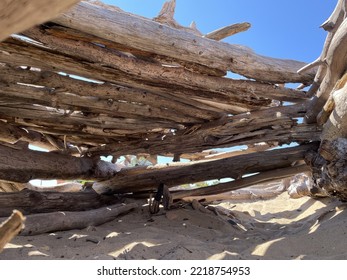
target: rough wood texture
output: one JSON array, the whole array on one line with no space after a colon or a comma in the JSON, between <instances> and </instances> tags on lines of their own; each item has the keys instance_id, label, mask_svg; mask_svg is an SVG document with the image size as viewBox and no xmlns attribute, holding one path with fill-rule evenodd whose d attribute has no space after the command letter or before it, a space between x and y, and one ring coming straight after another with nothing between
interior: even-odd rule
<instances>
[{"instance_id":1,"label":"rough wood texture","mask_svg":"<svg viewBox=\"0 0 347 280\"><path fill-rule=\"evenodd\" d=\"M59 212L35 214L26 216L25 228L20 233L20 235L28 236L29 235L36 235L44 233L77 229L82 229L87 227L100 225L113 220L120 215L125 214L137 208L139 206L136 203L111 205L106 207L87 211L75 212Z\"/></svg>"},{"instance_id":2,"label":"rough wood texture","mask_svg":"<svg viewBox=\"0 0 347 280\"><path fill-rule=\"evenodd\" d=\"M295 72L303 66L303 63L290 60L273 59L255 54L252 50L219 42L212 40L207 40L199 36L180 30L122 12L110 11L99 6L84 2L82 2L53 21L56 23L88 33L124 45L149 52L154 52L158 54L200 64L225 71L229 70L247 77L265 81L278 82L308 82L313 80L312 73L302 75ZM92 20L97 18L97 23ZM191 42L191 44L187 44L183 42ZM132 28L127 28L128 24Z\"/></svg>"},{"instance_id":3,"label":"rough wood texture","mask_svg":"<svg viewBox=\"0 0 347 280\"><path fill-rule=\"evenodd\" d=\"M117 172L114 164L101 161L94 161L89 158L78 158L66 155L55 153L50 153L28 150L19 150L0 145L0 179L2 180L25 183L35 178L38 179L73 179L77 178L86 179L91 179L110 178Z\"/></svg>"},{"instance_id":4,"label":"rough wood texture","mask_svg":"<svg viewBox=\"0 0 347 280\"><path fill-rule=\"evenodd\" d=\"M120 202L119 197L99 195L92 190L88 191L70 193L62 192L40 192L26 189L19 192L9 193L0 193L0 217L9 216L13 209L19 209L24 215L38 213L42 213L64 211L83 211L102 207Z\"/></svg>"},{"instance_id":5,"label":"rough wood texture","mask_svg":"<svg viewBox=\"0 0 347 280\"><path fill-rule=\"evenodd\" d=\"M0 224L0 254L3 249L5 245L13 239L24 227L24 223L25 219L20 211L14 210L11 216Z\"/></svg>"},{"instance_id":6,"label":"rough wood texture","mask_svg":"<svg viewBox=\"0 0 347 280\"><path fill-rule=\"evenodd\" d=\"M4 40L7 37L13 33L24 31L26 29L49 20L57 16L62 12L66 10L70 7L80 1L76 0L53 0L49 1L41 0L33 0L29 1L21 0L2 0L0 3L0 41Z\"/></svg>"},{"instance_id":7,"label":"rough wood texture","mask_svg":"<svg viewBox=\"0 0 347 280\"><path fill-rule=\"evenodd\" d=\"M243 22L245 23L239 23L230 25L219 29L204 35L205 38L213 39L214 40L219 41L225 38L236 34L242 32L247 31L251 26L251 24L247 22Z\"/></svg>"},{"instance_id":8,"label":"rough wood texture","mask_svg":"<svg viewBox=\"0 0 347 280\"><path fill-rule=\"evenodd\" d=\"M259 172L288 167L295 162L303 159L307 151L312 149L315 150L318 148L317 144L309 144L292 148L275 150L256 153L238 156L217 160L204 162L182 163L175 163L150 167L141 167L129 170L123 169L113 178L107 181L95 183L92 188L99 193L106 193L110 192L123 193L142 191L155 190L161 182L170 187L176 185L230 177L231 178L240 179L244 175Z\"/></svg>"}]
</instances>

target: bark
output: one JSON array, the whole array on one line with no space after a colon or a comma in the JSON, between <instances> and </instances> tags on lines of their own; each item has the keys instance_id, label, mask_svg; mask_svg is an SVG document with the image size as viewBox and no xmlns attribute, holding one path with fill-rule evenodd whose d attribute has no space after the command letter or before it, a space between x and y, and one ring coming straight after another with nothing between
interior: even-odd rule
<instances>
[{"instance_id":1,"label":"bark","mask_svg":"<svg viewBox=\"0 0 347 280\"><path fill-rule=\"evenodd\" d=\"M9 193L0 193L0 217L9 216L13 209L16 209L20 211L25 215L39 213L66 211L81 211L99 208L119 202L119 198L112 196L99 195L92 190L89 191L64 193L55 191L41 192L26 189L19 192Z\"/></svg>"},{"instance_id":2,"label":"bark","mask_svg":"<svg viewBox=\"0 0 347 280\"><path fill-rule=\"evenodd\" d=\"M89 158L79 158L56 153L48 153L30 150L19 150L0 145L0 180L24 183L28 182L33 179L103 179L110 178L117 172L114 164L101 161L94 161Z\"/></svg>"},{"instance_id":3,"label":"bark","mask_svg":"<svg viewBox=\"0 0 347 280\"><path fill-rule=\"evenodd\" d=\"M322 193L334 197L336 197L343 201L347 201L347 190L346 186L347 174L347 138L338 138L331 141L327 140L323 140L319 149L319 154L315 153L309 154L306 160L313 170L313 194L318 193L318 194Z\"/></svg>"},{"instance_id":4,"label":"bark","mask_svg":"<svg viewBox=\"0 0 347 280\"><path fill-rule=\"evenodd\" d=\"M106 207L87 211L73 212L59 212L35 214L26 216L25 227L20 233L20 235L29 236L52 232L86 228L89 226L97 226L113 220L120 215L125 214L137 208L139 206L135 203L131 203L126 205L122 204L111 205Z\"/></svg>"},{"instance_id":5,"label":"bark","mask_svg":"<svg viewBox=\"0 0 347 280\"><path fill-rule=\"evenodd\" d=\"M5 245L13 239L24 227L24 223L25 219L22 214L22 213L16 210L14 210L11 216L0 224L0 254L3 249Z\"/></svg>"},{"instance_id":6,"label":"bark","mask_svg":"<svg viewBox=\"0 0 347 280\"><path fill-rule=\"evenodd\" d=\"M68 9L73 5L80 1L76 0L53 0L48 2L44 0L33 0L29 1L21 0L3 0L0 4L0 41L4 40L7 37L13 33L20 32L35 25L45 22L55 17L64 11Z\"/></svg>"},{"instance_id":7,"label":"bark","mask_svg":"<svg viewBox=\"0 0 347 280\"><path fill-rule=\"evenodd\" d=\"M241 47L206 39L196 35L148 20L119 11L110 11L102 7L83 2L66 13L54 20L54 22L84 32L137 49L155 53L189 62L193 62L224 71L229 70L247 77L270 82L310 82L314 77L310 74L300 75L295 72L302 67L304 63L288 60L274 59L258 55L249 49ZM188 45L184 42L192 42ZM97 19L97 23L93 19Z\"/></svg>"},{"instance_id":8,"label":"bark","mask_svg":"<svg viewBox=\"0 0 347 280\"><path fill-rule=\"evenodd\" d=\"M213 161L185 163L175 163L142 168L124 169L117 173L112 179L94 184L93 187L98 193L105 193L109 192L120 193L138 192L143 191L155 190L160 183L163 183L169 187L184 184L231 177L230 178L240 179L244 175L257 172L261 172L288 167L295 162L303 159L307 151L313 149L317 149L317 144L308 144L306 145L285 149L280 149L232 157Z\"/></svg>"}]
</instances>

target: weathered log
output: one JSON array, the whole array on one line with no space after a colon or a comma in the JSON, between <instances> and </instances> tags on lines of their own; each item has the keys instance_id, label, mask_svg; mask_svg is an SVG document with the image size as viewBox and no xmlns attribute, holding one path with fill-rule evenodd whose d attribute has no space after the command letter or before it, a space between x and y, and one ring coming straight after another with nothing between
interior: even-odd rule
<instances>
[{"instance_id":1,"label":"weathered log","mask_svg":"<svg viewBox=\"0 0 347 280\"><path fill-rule=\"evenodd\" d=\"M89 226L97 226L113 220L120 215L125 214L137 208L139 206L135 203L111 205L106 207L87 211L75 212L59 212L35 214L26 216L25 227L20 233L20 235L28 236L29 235L36 235L44 233L86 228Z\"/></svg>"},{"instance_id":2,"label":"weathered log","mask_svg":"<svg viewBox=\"0 0 347 280\"><path fill-rule=\"evenodd\" d=\"M24 223L25 219L20 211L14 210L11 216L0 224L0 254L3 249L5 245L15 237L24 227Z\"/></svg>"},{"instance_id":3,"label":"weathered log","mask_svg":"<svg viewBox=\"0 0 347 280\"><path fill-rule=\"evenodd\" d=\"M306 172L310 171L310 167L305 164L304 165L287 167L287 168L276 169L269 171L262 172L256 175L251 176L225 183L222 183L206 187L189 190L187 190L176 192L171 193L171 200L182 199L187 197L200 196L204 196L224 193L230 191L236 190L262 183L265 183L285 178L302 172Z\"/></svg>"},{"instance_id":4,"label":"weathered log","mask_svg":"<svg viewBox=\"0 0 347 280\"><path fill-rule=\"evenodd\" d=\"M41 192L25 189L21 191L12 193L0 193L0 217L9 216L13 209L16 209L20 211L25 215L29 214L53 212L66 211L82 211L94 209L113 204L119 203L120 199L114 196L99 195L92 190L79 192L57 192L51 191L45 192Z\"/></svg>"},{"instance_id":5,"label":"weathered log","mask_svg":"<svg viewBox=\"0 0 347 280\"><path fill-rule=\"evenodd\" d=\"M245 23L239 23L230 25L211 32L203 36L206 38L214 40L219 41L225 38L236 34L242 32L247 31L251 26L251 24L247 22L243 22Z\"/></svg>"},{"instance_id":6,"label":"weathered log","mask_svg":"<svg viewBox=\"0 0 347 280\"><path fill-rule=\"evenodd\" d=\"M161 154L169 152L178 154L187 153L200 152L204 150L219 147L230 147L240 145L254 144L261 142L272 142L277 141L283 144L295 141L300 141L319 140L320 130L316 125L310 126L302 124L297 125L293 118L302 116L306 109L303 103L299 105L280 107L276 107L233 116L223 117L215 121L200 125L196 125L185 130L176 133L175 135L167 134L164 139L158 136L148 137L148 141L135 140L106 145L89 149L89 152L94 155L103 155L111 153L115 155L134 154L144 153L153 154Z\"/></svg>"},{"instance_id":7,"label":"weathered log","mask_svg":"<svg viewBox=\"0 0 347 280\"><path fill-rule=\"evenodd\" d=\"M88 179L92 180L96 179L109 178L116 174L116 168L114 164L98 160L96 161L89 158L79 158L61 154L53 153L48 153L30 150L19 150L0 145L0 180L10 181L14 182L25 183L35 178L38 179Z\"/></svg>"},{"instance_id":8,"label":"weathered log","mask_svg":"<svg viewBox=\"0 0 347 280\"><path fill-rule=\"evenodd\" d=\"M314 150L318 148L317 143L313 143L296 147L285 149L280 149L238 156L212 161L184 163L176 163L129 169L123 169L119 172L110 180L96 183L92 187L99 193L105 193L109 192L122 193L137 192L151 190L155 190L160 183L163 183L169 187L182 184L191 183L215 179L228 178L228 177L238 179L247 174L266 171L288 167L296 161L303 159L307 151L312 149Z\"/></svg>"},{"instance_id":9,"label":"weathered log","mask_svg":"<svg viewBox=\"0 0 347 280\"><path fill-rule=\"evenodd\" d=\"M323 140L319 149L319 154L315 153L308 154L306 160L313 170L313 193L323 193L333 197L336 197L343 201L347 201L347 190L346 186L347 174L347 138L338 138L331 141L327 140Z\"/></svg>"},{"instance_id":10,"label":"weathered log","mask_svg":"<svg viewBox=\"0 0 347 280\"><path fill-rule=\"evenodd\" d=\"M311 102L308 108L308 111L305 118L307 123L311 123L316 122L316 118L319 113L322 109L333 89L336 83L341 77L344 73L346 68L347 50L347 19L345 19L338 28L336 32L333 36L326 55L324 61L327 68L327 71L322 82L321 83L319 88L317 94Z\"/></svg>"},{"instance_id":11,"label":"weathered log","mask_svg":"<svg viewBox=\"0 0 347 280\"><path fill-rule=\"evenodd\" d=\"M328 120L325 124L323 128L321 139L324 140L329 140L331 141L337 138L347 138L347 73L344 76L335 87L334 91L332 93L332 98L334 106L332 110Z\"/></svg>"},{"instance_id":12,"label":"weathered log","mask_svg":"<svg viewBox=\"0 0 347 280\"><path fill-rule=\"evenodd\" d=\"M85 2L81 2L72 9L56 19L53 22L94 35L120 44L150 52L154 52L158 54L204 65L212 68L216 68L224 71L229 70L238 73L247 77L263 81L276 82L307 82L312 81L314 75L310 74L300 75L295 72L303 66L303 63L289 60L274 59L258 55L249 49L212 40L208 40L196 35L148 20L122 12L111 11L99 6L94 5ZM97 24L92 20L97 18ZM184 42L192 42L188 45Z\"/></svg>"},{"instance_id":13,"label":"weathered log","mask_svg":"<svg viewBox=\"0 0 347 280\"><path fill-rule=\"evenodd\" d=\"M55 17L62 12L66 10L79 1L80 0L53 0L48 2L44 0L33 0L29 1L21 0L5 0L0 2L0 41L4 40L5 38L14 33L23 31L26 29L49 20Z\"/></svg>"}]
</instances>

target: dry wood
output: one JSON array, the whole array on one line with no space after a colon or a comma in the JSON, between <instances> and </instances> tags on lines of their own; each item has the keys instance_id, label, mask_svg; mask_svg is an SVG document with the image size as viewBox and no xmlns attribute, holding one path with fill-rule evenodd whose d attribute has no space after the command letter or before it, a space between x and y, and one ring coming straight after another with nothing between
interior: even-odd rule
<instances>
[{"instance_id":1,"label":"dry wood","mask_svg":"<svg viewBox=\"0 0 347 280\"><path fill-rule=\"evenodd\" d=\"M257 172L261 172L288 167L296 161L303 159L307 151L313 149L317 149L317 144L306 144L298 147L261 152L233 157L212 161L184 163L175 163L130 169L123 169L115 175L112 179L94 184L93 188L99 193L111 192L120 193L124 193L151 190L155 190L161 182L170 187L183 184L223 178L231 178L240 179L243 175Z\"/></svg>"},{"instance_id":2,"label":"dry wood","mask_svg":"<svg viewBox=\"0 0 347 280\"><path fill-rule=\"evenodd\" d=\"M12 193L0 193L0 217L9 216L13 209L20 210L25 215L29 214L53 212L64 211L81 211L99 208L105 206L118 203L120 202L119 198L112 196L99 195L92 190L80 192L54 192L56 191L40 192L26 189L21 191Z\"/></svg>"},{"instance_id":3,"label":"dry wood","mask_svg":"<svg viewBox=\"0 0 347 280\"><path fill-rule=\"evenodd\" d=\"M297 124L292 118L303 116L305 109L304 105L297 105L293 106L278 107L222 118L218 120L201 125L196 125L184 131L178 132L174 135L166 134L165 138L155 137L148 137L148 141L145 142L138 140L106 145L101 147L92 148L88 151L94 155L103 155L111 153L115 155L147 153L150 154L161 154L169 152L180 154L198 152L217 147L230 147L240 145L254 144L261 142L272 142L289 143L293 141L306 141L309 139L319 140L320 129L313 125Z\"/></svg>"},{"instance_id":4,"label":"dry wood","mask_svg":"<svg viewBox=\"0 0 347 280\"><path fill-rule=\"evenodd\" d=\"M20 233L20 235L28 236L29 235L36 235L44 233L86 228L89 226L97 226L113 220L119 216L127 213L137 208L139 206L135 203L125 204L120 204L112 205L105 207L88 211L72 212L59 212L35 214L26 216L25 228Z\"/></svg>"},{"instance_id":5,"label":"dry wood","mask_svg":"<svg viewBox=\"0 0 347 280\"><path fill-rule=\"evenodd\" d=\"M335 89L332 93L332 97L334 105L334 107L327 122L325 124L323 128L321 139L324 140L329 140L331 141L337 138L347 138L347 73L343 77L335 87Z\"/></svg>"},{"instance_id":6,"label":"dry wood","mask_svg":"<svg viewBox=\"0 0 347 280\"><path fill-rule=\"evenodd\" d=\"M211 32L203 36L206 38L214 40L219 41L223 39L241 32L247 31L251 26L251 24L247 22L243 22L245 23L239 23L230 25Z\"/></svg>"},{"instance_id":7,"label":"dry wood","mask_svg":"<svg viewBox=\"0 0 347 280\"><path fill-rule=\"evenodd\" d=\"M0 41L4 40L7 37L13 33L20 32L35 25L45 22L57 16L62 12L66 10L70 7L80 1L76 0L52 0L48 2L44 0L33 0L29 1L21 0L4 0L0 2Z\"/></svg>"},{"instance_id":8,"label":"dry wood","mask_svg":"<svg viewBox=\"0 0 347 280\"><path fill-rule=\"evenodd\" d=\"M317 95L310 103L309 109L305 118L308 123L316 122L316 118L326 102L335 84L345 71L345 67L347 34L347 21L344 17L344 12L341 10L344 0L339 0L335 10L332 16L334 22L325 42L323 50L319 60L324 61L324 62L319 68L315 78L315 81L308 94L314 94L317 90ZM330 20L326 21L330 23Z\"/></svg>"},{"instance_id":9,"label":"dry wood","mask_svg":"<svg viewBox=\"0 0 347 280\"><path fill-rule=\"evenodd\" d=\"M304 172L310 171L310 167L305 164L304 165L287 167L287 168L276 169L269 171L262 172L258 174L233 181L225 183L222 183L206 187L191 190L175 192L171 194L172 200L181 199L187 197L200 196L204 196L218 194L240 189L261 183L265 183L285 178L299 173Z\"/></svg>"},{"instance_id":10,"label":"dry wood","mask_svg":"<svg viewBox=\"0 0 347 280\"><path fill-rule=\"evenodd\" d=\"M59 24L72 28L134 48L178 59L197 63L224 71L229 70L245 76L263 81L280 82L310 82L314 77L310 74L301 75L295 72L302 67L303 63L290 60L273 59L255 54L252 50L219 42L212 40L207 40L196 35L148 20L122 12L110 11L102 7L90 4L91 3L81 2L72 9L53 21ZM92 20L97 18L97 24ZM192 42L190 45L183 42ZM131 28L127 27L130 23Z\"/></svg>"},{"instance_id":11,"label":"dry wood","mask_svg":"<svg viewBox=\"0 0 347 280\"><path fill-rule=\"evenodd\" d=\"M56 153L48 153L30 150L19 150L0 145L0 180L2 180L25 183L35 178L38 179L96 179L109 178L116 174L116 168L114 164L98 160L94 161L89 158L79 158Z\"/></svg>"},{"instance_id":12,"label":"dry wood","mask_svg":"<svg viewBox=\"0 0 347 280\"><path fill-rule=\"evenodd\" d=\"M3 249L5 245L13 239L24 227L24 223L25 219L20 211L14 210L10 217L4 221L0 224L0 254Z\"/></svg>"}]
</instances>

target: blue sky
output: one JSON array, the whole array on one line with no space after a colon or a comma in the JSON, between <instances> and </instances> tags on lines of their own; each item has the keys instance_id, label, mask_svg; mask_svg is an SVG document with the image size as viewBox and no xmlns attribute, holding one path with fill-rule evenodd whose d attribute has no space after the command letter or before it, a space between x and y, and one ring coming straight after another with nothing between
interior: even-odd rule
<instances>
[{"instance_id":1,"label":"blue sky","mask_svg":"<svg viewBox=\"0 0 347 280\"><path fill-rule=\"evenodd\" d=\"M242 22L249 22L253 25L247 32L235 35L224 41L231 43L245 45L251 48L259 54L280 58L286 58L309 62L314 60L320 55L326 35L325 31L319 27L330 15L334 8L337 1L327 0L322 1L308 0L292 0L288 1L274 0L182 0L177 0L175 19L182 25L187 26L193 21L195 21L200 31L205 34L224 26L235 23ZM117 6L126 11L144 16L150 18L155 17L160 10L165 0L103 0L103 2Z\"/></svg>"}]
</instances>

